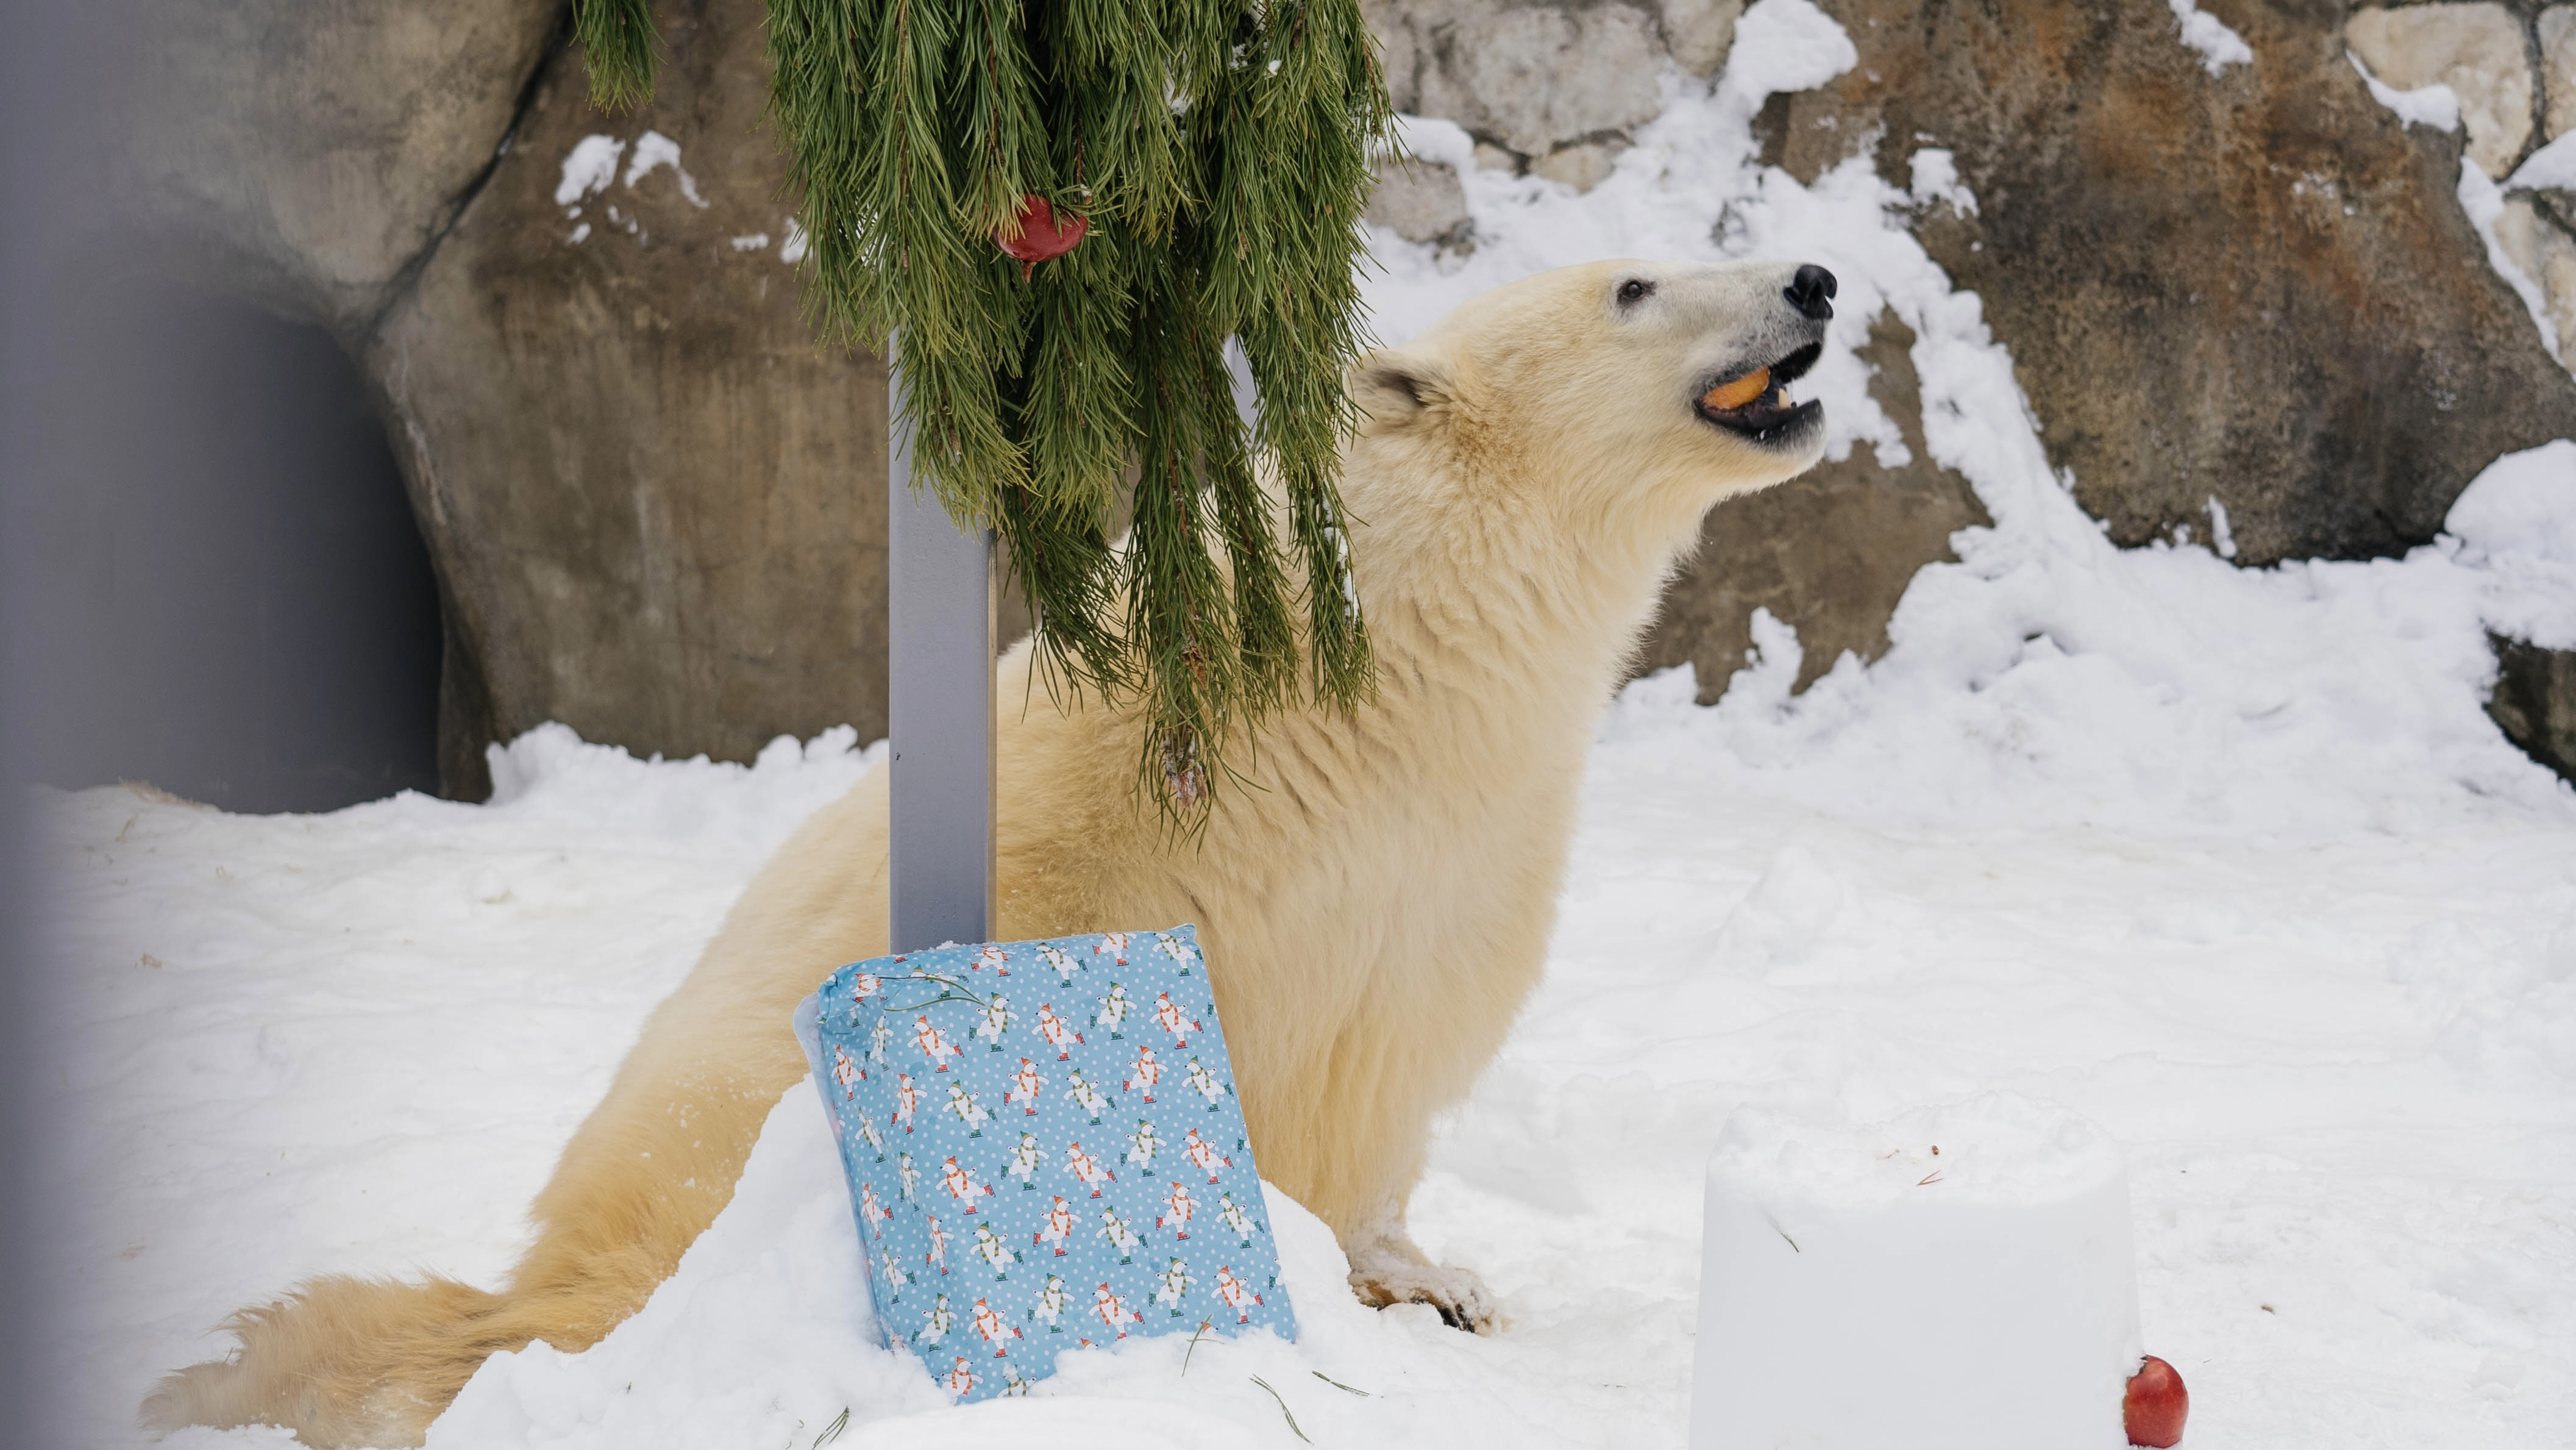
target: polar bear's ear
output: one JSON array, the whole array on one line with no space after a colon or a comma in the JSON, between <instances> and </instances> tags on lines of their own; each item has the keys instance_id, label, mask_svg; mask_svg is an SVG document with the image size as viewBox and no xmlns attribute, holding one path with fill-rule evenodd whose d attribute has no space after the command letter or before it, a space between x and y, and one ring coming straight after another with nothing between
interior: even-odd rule
<instances>
[{"instance_id":1,"label":"polar bear's ear","mask_svg":"<svg viewBox=\"0 0 2576 1450\"><path fill-rule=\"evenodd\" d=\"M1362 356L1353 366L1349 377L1352 400L1364 416L1363 431L1406 427L1444 409L1452 402L1450 382L1446 369L1428 358L1394 350L1377 350Z\"/></svg>"}]
</instances>

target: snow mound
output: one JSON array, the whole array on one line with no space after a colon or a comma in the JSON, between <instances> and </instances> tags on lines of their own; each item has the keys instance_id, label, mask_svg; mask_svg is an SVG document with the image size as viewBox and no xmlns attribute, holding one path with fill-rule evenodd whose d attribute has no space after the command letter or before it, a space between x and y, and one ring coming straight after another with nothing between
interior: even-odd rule
<instances>
[{"instance_id":1,"label":"snow mound","mask_svg":"<svg viewBox=\"0 0 2576 1450\"><path fill-rule=\"evenodd\" d=\"M2504 456L2479 474L2455 502L2446 519L2445 531L2466 546L2459 556L2463 564L2483 572L2482 611L2486 624L2497 633L2553 649L2576 648L2576 441L2562 439L2522 452Z\"/></svg>"},{"instance_id":2,"label":"snow mound","mask_svg":"<svg viewBox=\"0 0 2576 1450\"><path fill-rule=\"evenodd\" d=\"M1456 1431L1455 1409L1430 1405L1494 1374L1492 1347L1444 1328L1428 1311L1382 1315L1358 1306L1346 1286L1347 1262L1328 1228L1272 1186L1263 1192L1303 1337L1293 1346L1270 1334L1134 1337L1113 1349L1067 1350L1026 1398L955 1407L914 1356L887 1348L872 1314L842 1172L822 1105L810 1080L791 1089L772 1112L733 1200L641 1311L584 1354L564 1354L542 1344L492 1357L432 1428L425 1450L701 1450L708 1445L807 1446L822 1438L850 1447L1030 1443L1075 1450L1279 1445L1292 1418L1300 1434ZM1489 1434L1510 1426L1506 1408L1467 1417Z\"/></svg>"}]
</instances>

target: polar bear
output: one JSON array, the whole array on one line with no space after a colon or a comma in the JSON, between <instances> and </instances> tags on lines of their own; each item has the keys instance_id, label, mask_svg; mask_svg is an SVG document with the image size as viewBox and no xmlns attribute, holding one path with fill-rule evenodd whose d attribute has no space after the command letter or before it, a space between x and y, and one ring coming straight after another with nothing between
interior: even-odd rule
<instances>
[{"instance_id":1,"label":"polar bear","mask_svg":"<svg viewBox=\"0 0 2576 1450\"><path fill-rule=\"evenodd\" d=\"M1492 1328L1495 1302L1469 1270L1432 1264L1407 1236L1404 1214L1435 1111L1460 1099L1494 1053L1542 968L1588 743L1664 581L1712 504L1802 472L1825 447L1821 405L1789 402L1782 388L1819 357L1834 282L1817 266L1611 261L1539 274L1475 298L1414 343L1363 355L1348 375L1361 418L1343 456L1355 576L1377 657L1378 696L1352 715L1311 707L1273 717L1198 841L1174 841L1137 817L1132 788L1141 721L1123 708L1022 709L1031 660L1025 644L1004 657L998 754L999 934L1010 940L1196 922L1262 1170L1335 1229L1366 1303L1425 1302L1462 1328ZM311 1445L411 1445L488 1355L541 1338L564 1352L587 1348L635 1310L725 1204L772 1104L807 1071L789 1012L828 971L887 949L887 782L881 770L808 821L745 891L691 976L656 1012L532 1208L538 1237L503 1289L328 1277L231 1319L240 1352L169 1376L144 1408L158 1425L282 1423Z\"/></svg>"}]
</instances>

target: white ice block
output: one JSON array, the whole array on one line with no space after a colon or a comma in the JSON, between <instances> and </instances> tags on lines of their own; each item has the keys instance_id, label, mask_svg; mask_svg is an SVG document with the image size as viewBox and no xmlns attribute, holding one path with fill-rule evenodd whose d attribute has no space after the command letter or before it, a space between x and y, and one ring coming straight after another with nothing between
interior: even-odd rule
<instances>
[{"instance_id":1,"label":"white ice block","mask_svg":"<svg viewBox=\"0 0 2576 1450\"><path fill-rule=\"evenodd\" d=\"M1729 1120L1707 1172L1704 1263L1690 1444L1700 1450L2122 1450L2122 1391L2141 1354L2130 1209L2123 1159L2107 1133L2064 1111L2010 1095L1989 1094L1866 1128L1742 1109Z\"/></svg>"}]
</instances>

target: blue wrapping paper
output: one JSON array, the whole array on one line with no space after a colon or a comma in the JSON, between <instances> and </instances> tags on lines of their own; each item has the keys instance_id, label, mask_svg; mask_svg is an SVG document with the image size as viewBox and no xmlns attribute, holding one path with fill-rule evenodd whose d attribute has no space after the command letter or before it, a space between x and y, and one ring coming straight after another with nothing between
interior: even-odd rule
<instances>
[{"instance_id":1,"label":"blue wrapping paper","mask_svg":"<svg viewBox=\"0 0 2576 1450\"><path fill-rule=\"evenodd\" d=\"M832 975L795 1017L844 1163L878 1321L892 1346L912 1351L961 1403L1022 1391L1052 1371L1059 1351L1166 1333L1234 1333L1259 1326L1293 1340L1295 1330L1228 1056L1192 926L1168 930L947 947L850 964Z\"/></svg>"}]
</instances>

